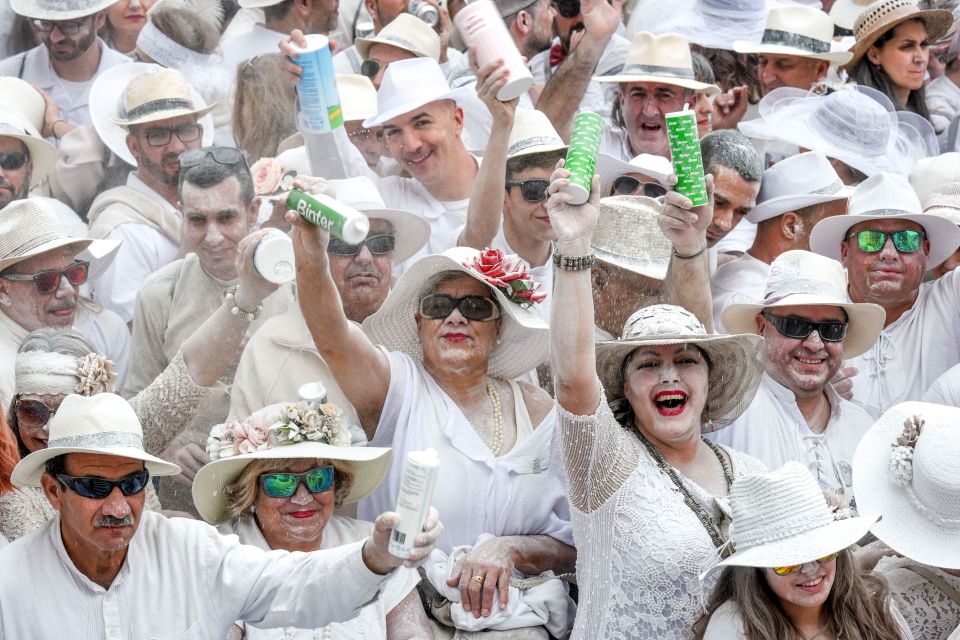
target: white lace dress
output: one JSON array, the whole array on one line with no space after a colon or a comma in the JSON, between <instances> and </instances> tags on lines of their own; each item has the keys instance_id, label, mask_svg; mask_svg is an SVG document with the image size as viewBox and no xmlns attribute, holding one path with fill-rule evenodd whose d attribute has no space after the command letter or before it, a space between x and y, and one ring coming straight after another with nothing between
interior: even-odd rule
<instances>
[{"instance_id":1,"label":"white lace dress","mask_svg":"<svg viewBox=\"0 0 960 640\"><path fill-rule=\"evenodd\" d=\"M906 620L915 638L926 640L947 640L960 623L960 605L930 581L907 567L918 563L906 558L883 558L877 565L875 571L885 577L890 584L891 596L898 606L900 612ZM952 587L960 592L960 577L954 576L932 567L927 567Z\"/></svg>"},{"instance_id":2,"label":"white lace dress","mask_svg":"<svg viewBox=\"0 0 960 640\"><path fill-rule=\"evenodd\" d=\"M713 587L714 579L709 579L701 591L698 575L719 558L711 538L672 482L659 468L637 437L617 424L604 397L592 416L577 416L557 407L567 474L575 544L578 551L577 572L580 593L579 606L572 639L632 640L636 639L687 640L693 624L703 612L702 596ZM730 455L735 476L766 471L764 464L752 457L724 448ZM686 481L687 487L715 519L720 515L716 500L693 482Z\"/></svg>"}]
</instances>

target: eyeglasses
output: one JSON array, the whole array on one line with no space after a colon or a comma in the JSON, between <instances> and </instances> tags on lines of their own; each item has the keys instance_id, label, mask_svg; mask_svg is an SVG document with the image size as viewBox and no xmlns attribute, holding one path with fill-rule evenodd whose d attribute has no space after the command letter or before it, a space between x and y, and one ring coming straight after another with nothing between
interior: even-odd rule
<instances>
[{"instance_id":1,"label":"eyeglasses","mask_svg":"<svg viewBox=\"0 0 960 640\"><path fill-rule=\"evenodd\" d=\"M70 20L58 21L34 19L30 21L34 29L43 33L48 33L52 31L54 27L57 27L63 35L75 35L79 33L81 29L88 21L89 17L79 20Z\"/></svg>"},{"instance_id":2,"label":"eyeglasses","mask_svg":"<svg viewBox=\"0 0 960 640\"><path fill-rule=\"evenodd\" d=\"M925 232L909 229L890 232L875 230L864 230L849 233L844 239L848 239L852 236L856 236L858 246L863 252L872 253L881 251L884 247L888 237L892 237L894 246L900 253L912 253L918 251L922 245L922 240L926 237Z\"/></svg>"},{"instance_id":3,"label":"eyeglasses","mask_svg":"<svg viewBox=\"0 0 960 640\"><path fill-rule=\"evenodd\" d=\"M533 179L524 181L505 181L505 185L508 189L512 187L520 187L522 196L525 201L531 203L537 203L542 201L547 198L547 190L550 184L549 180L543 179Z\"/></svg>"},{"instance_id":4,"label":"eyeglasses","mask_svg":"<svg viewBox=\"0 0 960 640\"><path fill-rule=\"evenodd\" d=\"M360 74L369 78L372 80L380 71L383 66L380 62L370 59L362 61L360 68Z\"/></svg>"},{"instance_id":5,"label":"eyeglasses","mask_svg":"<svg viewBox=\"0 0 960 640\"><path fill-rule=\"evenodd\" d=\"M770 568L777 576L786 576L798 572L808 562L800 565L793 565ZM839 555L839 551L815 560L816 563L823 564L832 561Z\"/></svg>"},{"instance_id":6,"label":"eyeglasses","mask_svg":"<svg viewBox=\"0 0 960 640\"><path fill-rule=\"evenodd\" d=\"M61 281L61 277L65 277L71 285L76 286L83 284L87 281L89 262L83 261L78 261L62 270L44 270L32 275L26 274L10 274L0 276L2 278L11 281L33 281L39 293L44 294L51 294L59 288Z\"/></svg>"},{"instance_id":7,"label":"eyeglasses","mask_svg":"<svg viewBox=\"0 0 960 640\"><path fill-rule=\"evenodd\" d=\"M12 171L20 169L27 161L26 153L15 151L13 152L0 152L0 168L6 171Z\"/></svg>"},{"instance_id":8,"label":"eyeglasses","mask_svg":"<svg viewBox=\"0 0 960 640\"><path fill-rule=\"evenodd\" d=\"M329 490L334 483L334 466L323 466L300 474L284 472L260 474L259 479L261 488L267 496L277 498L287 498L293 496L297 491L302 482L312 494L322 493Z\"/></svg>"},{"instance_id":9,"label":"eyeglasses","mask_svg":"<svg viewBox=\"0 0 960 640\"><path fill-rule=\"evenodd\" d=\"M43 428L56 413L56 409L52 409L42 401L30 399L25 399L17 398L14 409L17 422L18 428L35 431Z\"/></svg>"},{"instance_id":10,"label":"eyeglasses","mask_svg":"<svg viewBox=\"0 0 960 640\"><path fill-rule=\"evenodd\" d=\"M174 133L180 141L186 143L198 140L202 134L202 126L196 123L184 123L176 127L171 128L167 127L153 127L146 130L145 136L149 145L153 147L160 147L169 144Z\"/></svg>"},{"instance_id":11,"label":"eyeglasses","mask_svg":"<svg viewBox=\"0 0 960 640\"><path fill-rule=\"evenodd\" d=\"M376 235L365 238L360 244L350 244L332 236L330 237L327 248L328 253L336 255L348 257L357 256L365 245L372 255L384 255L394 250L396 241L394 235Z\"/></svg>"},{"instance_id":12,"label":"eyeglasses","mask_svg":"<svg viewBox=\"0 0 960 640\"><path fill-rule=\"evenodd\" d=\"M795 339L806 339L815 329L823 342L841 342L844 338L847 331L848 322L831 321L825 322L815 322L791 316L778 316L767 313L762 314L783 336Z\"/></svg>"},{"instance_id":13,"label":"eyeglasses","mask_svg":"<svg viewBox=\"0 0 960 640\"><path fill-rule=\"evenodd\" d=\"M469 320L483 322L495 320L501 316L501 311L497 302L491 298L471 295L457 298L444 294L430 294L422 299L419 306L419 312L421 316L432 319L445 319L452 313L454 309L458 309L462 316Z\"/></svg>"},{"instance_id":14,"label":"eyeglasses","mask_svg":"<svg viewBox=\"0 0 960 640\"><path fill-rule=\"evenodd\" d=\"M149 480L149 471L141 470L130 474L118 480L112 480L96 477L74 477L63 474L57 474L56 477L64 486L69 488L79 495L85 498L100 500L107 498L112 492L114 488L118 487L124 496L132 496L138 494L144 490Z\"/></svg>"},{"instance_id":15,"label":"eyeglasses","mask_svg":"<svg viewBox=\"0 0 960 640\"><path fill-rule=\"evenodd\" d=\"M231 147L211 147L186 151L180 154L179 159L181 170L186 169L202 164L207 158L211 158L218 164L226 166L240 166L247 169L247 164L242 153L239 149ZM184 139L177 134L182 141Z\"/></svg>"},{"instance_id":16,"label":"eyeglasses","mask_svg":"<svg viewBox=\"0 0 960 640\"><path fill-rule=\"evenodd\" d=\"M555 9L559 15L565 18L573 18L580 14L581 12L580 0L552 0L551 4Z\"/></svg>"},{"instance_id":17,"label":"eyeglasses","mask_svg":"<svg viewBox=\"0 0 960 640\"><path fill-rule=\"evenodd\" d=\"M634 177L625 175L615 179L612 186L612 195L641 195L652 198L655 198L666 195L667 189L659 183L644 183Z\"/></svg>"}]
</instances>

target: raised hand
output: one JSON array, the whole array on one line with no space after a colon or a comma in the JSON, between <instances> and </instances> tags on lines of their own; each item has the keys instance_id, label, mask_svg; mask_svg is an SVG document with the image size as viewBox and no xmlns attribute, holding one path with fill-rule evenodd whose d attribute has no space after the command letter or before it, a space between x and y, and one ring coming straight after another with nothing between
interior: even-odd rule
<instances>
[{"instance_id":1,"label":"raised hand","mask_svg":"<svg viewBox=\"0 0 960 640\"><path fill-rule=\"evenodd\" d=\"M712 221L714 184L712 175L708 174L706 178L708 201L705 205L693 207L690 199L674 191L668 192L662 200L657 200L658 224L662 232L671 242L675 251L681 255L691 255L706 247L706 231ZM675 184L676 176L672 175L667 179Z\"/></svg>"},{"instance_id":2,"label":"raised hand","mask_svg":"<svg viewBox=\"0 0 960 640\"><path fill-rule=\"evenodd\" d=\"M589 252L589 244L599 216L599 178L594 176L589 200L581 205L570 205L570 195L561 190L569 184L570 172L563 167L564 160L560 160L551 177L551 183L548 189L547 211L554 230L557 234L557 241L560 245L575 243L585 253Z\"/></svg>"},{"instance_id":3,"label":"raised hand","mask_svg":"<svg viewBox=\"0 0 960 640\"><path fill-rule=\"evenodd\" d=\"M393 512L386 512L377 517L375 521L373 534L363 546L363 559L367 567L375 573L384 574L401 565L411 568L416 567L423 563L435 548L438 539L442 533L443 527L436 509L431 506L422 532L414 540L414 548L407 558L400 558L393 555L388 550L391 532L398 522L398 515Z\"/></svg>"},{"instance_id":4,"label":"raised hand","mask_svg":"<svg viewBox=\"0 0 960 640\"><path fill-rule=\"evenodd\" d=\"M496 122L506 127L508 131L512 126L519 98L504 102L497 99L497 94L506 84L510 80L508 68L502 59L489 63L480 68L476 67L474 54L472 47L469 53L471 66L475 71L477 79L476 87L478 95L490 112Z\"/></svg>"}]
</instances>

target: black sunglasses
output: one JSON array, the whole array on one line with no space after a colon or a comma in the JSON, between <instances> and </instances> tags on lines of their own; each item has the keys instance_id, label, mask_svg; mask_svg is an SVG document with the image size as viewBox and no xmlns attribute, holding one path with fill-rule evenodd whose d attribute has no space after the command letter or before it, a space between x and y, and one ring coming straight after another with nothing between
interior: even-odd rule
<instances>
[{"instance_id":1,"label":"black sunglasses","mask_svg":"<svg viewBox=\"0 0 960 640\"><path fill-rule=\"evenodd\" d=\"M372 255L384 255L394 250L396 241L395 237L391 235L376 235L365 238L360 244L349 244L338 238L331 236L328 243L327 252L335 255L351 257L358 255L365 245Z\"/></svg>"},{"instance_id":2,"label":"black sunglasses","mask_svg":"<svg viewBox=\"0 0 960 640\"><path fill-rule=\"evenodd\" d=\"M632 176L625 175L617 178L613 182L611 195L640 195L652 198L655 198L666 195L667 189L659 183L653 182L643 182Z\"/></svg>"},{"instance_id":3,"label":"black sunglasses","mask_svg":"<svg viewBox=\"0 0 960 640\"><path fill-rule=\"evenodd\" d=\"M815 329L823 342L842 342L847 332L848 322L833 321L823 322L815 322L791 316L777 316L764 311L763 315L783 336L795 339L806 339Z\"/></svg>"},{"instance_id":4,"label":"black sunglasses","mask_svg":"<svg viewBox=\"0 0 960 640\"><path fill-rule=\"evenodd\" d=\"M382 67L381 63L375 60L369 59L362 62L360 68L360 74L369 78L372 80L378 74Z\"/></svg>"},{"instance_id":5,"label":"black sunglasses","mask_svg":"<svg viewBox=\"0 0 960 640\"><path fill-rule=\"evenodd\" d=\"M33 274L9 274L0 276L2 278L11 281L33 281L39 293L44 294L51 294L59 288L62 276L66 278L72 286L78 286L87 282L89 262L83 261L78 261L61 270L46 270Z\"/></svg>"},{"instance_id":6,"label":"black sunglasses","mask_svg":"<svg viewBox=\"0 0 960 640\"><path fill-rule=\"evenodd\" d=\"M27 157L25 153L17 151L10 152L0 152L0 168L6 171L12 171L20 169L27 161Z\"/></svg>"},{"instance_id":7,"label":"black sunglasses","mask_svg":"<svg viewBox=\"0 0 960 640\"><path fill-rule=\"evenodd\" d=\"M452 313L454 309L458 309L463 317L469 320L484 322L494 320L501 316L500 308L497 302L491 298L471 295L457 298L444 294L430 294L422 299L419 306L419 312L421 316L432 319L445 319Z\"/></svg>"},{"instance_id":8,"label":"black sunglasses","mask_svg":"<svg viewBox=\"0 0 960 640\"><path fill-rule=\"evenodd\" d=\"M57 474L56 477L64 486L69 488L82 497L99 500L107 498L112 492L114 487L118 487L124 496L130 496L138 494L144 490L149 480L149 472L145 469L128 475L118 480L111 480L95 477L74 477L63 474Z\"/></svg>"},{"instance_id":9,"label":"black sunglasses","mask_svg":"<svg viewBox=\"0 0 960 640\"><path fill-rule=\"evenodd\" d=\"M186 151L180 154L179 159L181 169L187 169L201 164L208 158L213 159L216 163L226 166L240 166L246 169L247 165L242 153L239 149L231 147L209 147L198 149Z\"/></svg>"},{"instance_id":10,"label":"black sunglasses","mask_svg":"<svg viewBox=\"0 0 960 640\"><path fill-rule=\"evenodd\" d=\"M514 187L520 187L522 196L525 201L531 203L537 203L542 201L547 198L547 190L550 184L549 180L543 179L533 179L524 181L505 181L505 185L508 189Z\"/></svg>"},{"instance_id":11,"label":"black sunglasses","mask_svg":"<svg viewBox=\"0 0 960 640\"><path fill-rule=\"evenodd\" d=\"M552 0L551 4L555 9L559 15L565 18L571 18L575 17L581 13L580 0Z\"/></svg>"},{"instance_id":12,"label":"black sunglasses","mask_svg":"<svg viewBox=\"0 0 960 640\"><path fill-rule=\"evenodd\" d=\"M46 425L56 412L56 409L51 409L48 405L41 401L32 399L23 399L18 397L15 403L14 410L18 428L32 430L38 430Z\"/></svg>"}]
</instances>

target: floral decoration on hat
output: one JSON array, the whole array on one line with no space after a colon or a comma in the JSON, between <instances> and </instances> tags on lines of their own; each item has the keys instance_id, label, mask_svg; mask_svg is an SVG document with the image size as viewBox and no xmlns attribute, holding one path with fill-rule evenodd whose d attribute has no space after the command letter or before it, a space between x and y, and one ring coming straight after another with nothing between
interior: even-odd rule
<instances>
[{"instance_id":1,"label":"floral decoration on hat","mask_svg":"<svg viewBox=\"0 0 960 640\"><path fill-rule=\"evenodd\" d=\"M520 258L514 255L507 257L501 250L487 248L471 260L462 265L480 274L483 280L490 285L497 288L510 301L523 307L531 307L535 304L543 302L548 294L539 291L541 285L533 280Z\"/></svg>"},{"instance_id":2,"label":"floral decoration on hat","mask_svg":"<svg viewBox=\"0 0 960 640\"><path fill-rule=\"evenodd\" d=\"M259 196L272 195L282 191L288 191L292 189L294 180L297 176L297 171L291 169L285 170L277 158L271 157L262 157L249 168L253 179L255 194Z\"/></svg>"},{"instance_id":3,"label":"floral decoration on hat","mask_svg":"<svg viewBox=\"0 0 960 640\"><path fill-rule=\"evenodd\" d=\"M75 390L78 394L89 396L99 393L112 391L112 384L117 375L112 369L114 363L108 359L96 353L91 353L78 359L76 373L78 380Z\"/></svg>"},{"instance_id":4,"label":"floral decoration on hat","mask_svg":"<svg viewBox=\"0 0 960 640\"><path fill-rule=\"evenodd\" d=\"M913 457L916 445L925 422L920 416L911 416L904 421L904 428L901 434L892 445L889 462L889 469L890 479L896 486L907 487L913 479Z\"/></svg>"}]
</instances>

